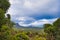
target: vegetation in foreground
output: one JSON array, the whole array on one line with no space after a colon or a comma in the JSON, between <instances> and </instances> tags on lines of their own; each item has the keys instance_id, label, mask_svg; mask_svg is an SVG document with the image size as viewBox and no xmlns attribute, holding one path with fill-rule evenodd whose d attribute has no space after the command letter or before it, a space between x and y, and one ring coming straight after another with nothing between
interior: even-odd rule
<instances>
[{"instance_id":1,"label":"vegetation in foreground","mask_svg":"<svg viewBox=\"0 0 60 40\"><path fill-rule=\"evenodd\" d=\"M60 18L56 20L53 24L46 24L44 25L44 29L39 31L40 32L36 32L36 30L34 31L29 31L19 30L13 27L14 23L9 19L11 19L10 14L7 14L7 17L5 17L5 14L10 6L10 2L9 4L8 0L0 0L0 40L60 40Z\"/></svg>"}]
</instances>

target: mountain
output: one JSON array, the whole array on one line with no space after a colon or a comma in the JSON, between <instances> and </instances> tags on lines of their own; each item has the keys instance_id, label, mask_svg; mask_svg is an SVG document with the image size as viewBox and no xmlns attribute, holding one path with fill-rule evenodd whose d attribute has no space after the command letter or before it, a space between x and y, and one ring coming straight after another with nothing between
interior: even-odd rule
<instances>
[{"instance_id":1,"label":"mountain","mask_svg":"<svg viewBox=\"0 0 60 40\"><path fill-rule=\"evenodd\" d=\"M43 26L39 26L41 27L31 25L29 26L22 26L17 23L16 22L15 27L20 28L43 28Z\"/></svg>"},{"instance_id":2,"label":"mountain","mask_svg":"<svg viewBox=\"0 0 60 40\"><path fill-rule=\"evenodd\" d=\"M20 28L18 27L22 27L24 26L20 26L17 22L15 25L15 27Z\"/></svg>"}]
</instances>

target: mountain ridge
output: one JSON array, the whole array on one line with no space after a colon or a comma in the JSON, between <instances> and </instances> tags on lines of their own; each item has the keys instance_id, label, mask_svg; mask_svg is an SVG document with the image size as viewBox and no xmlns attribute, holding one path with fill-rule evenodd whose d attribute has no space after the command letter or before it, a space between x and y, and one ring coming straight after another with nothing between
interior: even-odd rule
<instances>
[{"instance_id":1,"label":"mountain ridge","mask_svg":"<svg viewBox=\"0 0 60 40\"><path fill-rule=\"evenodd\" d=\"M15 27L20 28L43 28L43 26L39 26L41 27L31 25L29 26L22 26L17 23L16 22Z\"/></svg>"}]
</instances>

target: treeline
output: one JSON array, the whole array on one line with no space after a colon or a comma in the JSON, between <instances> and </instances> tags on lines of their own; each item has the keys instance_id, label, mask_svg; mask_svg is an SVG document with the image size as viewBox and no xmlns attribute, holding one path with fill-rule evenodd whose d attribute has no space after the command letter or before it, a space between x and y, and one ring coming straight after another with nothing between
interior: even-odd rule
<instances>
[{"instance_id":1,"label":"treeline","mask_svg":"<svg viewBox=\"0 0 60 40\"><path fill-rule=\"evenodd\" d=\"M26 31L20 30L17 29L13 27L15 23L11 21L11 19L10 14L7 14L6 16L8 17L5 17L6 12L7 12L10 6L9 0L0 0L0 40L60 40L60 18L56 20L53 24L46 24L44 25L44 29L39 32ZM36 30L35 29L35 31L36 31ZM42 31L42 32L41 33L41 31Z\"/></svg>"},{"instance_id":2,"label":"treeline","mask_svg":"<svg viewBox=\"0 0 60 40\"><path fill-rule=\"evenodd\" d=\"M7 14L6 16L8 17L5 17L6 12L7 12L10 6L9 0L0 0L0 40L10 40L11 39L10 35L11 36L10 32L11 34L11 30L12 28L14 23L9 19L11 19L10 14Z\"/></svg>"},{"instance_id":3,"label":"treeline","mask_svg":"<svg viewBox=\"0 0 60 40\"><path fill-rule=\"evenodd\" d=\"M44 27L44 32L48 33L47 34L47 40L60 40L60 18L59 18L52 24L45 24Z\"/></svg>"}]
</instances>

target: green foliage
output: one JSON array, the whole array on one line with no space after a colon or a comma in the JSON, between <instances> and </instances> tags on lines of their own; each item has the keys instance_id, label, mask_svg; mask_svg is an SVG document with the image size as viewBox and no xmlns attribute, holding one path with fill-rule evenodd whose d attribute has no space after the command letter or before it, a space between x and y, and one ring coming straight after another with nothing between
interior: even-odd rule
<instances>
[{"instance_id":1,"label":"green foliage","mask_svg":"<svg viewBox=\"0 0 60 40\"><path fill-rule=\"evenodd\" d=\"M0 40L9 40L10 32L8 31L9 29L7 26L3 25L1 29L0 36Z\"/></svg>"},{"instance_id":2,"label":"green foliage","mask_svg":"<svg viewBox=\"0 0 60 40\"><path fill-rule=\"evenodd\" d=\"M44 31L47 33L49 34L47 34L48 38L47 36L48 39L46 40L60 40L60 18L56 20L52 25L50 24L45 24L44 27Z\"/></svg>"},{"instance_id":3,"label":"green foliage","mask_svg":"<svg viewBox=\"0 0 60 40\"><path fill-rule=\"evenodd\" d=\"M4 12L1 8L0 10L0 19L3 19L5 17Z\"/></svg>"},{"instance_id":4,"label":"green foliage","mask_svg":"<svg viewBox=\"0 0 60 40\"><path fill-rule=\"evenodd\" d=\"M50 24L45 24L44 27L44 31L48 33L50 33L50 29L52 25Z\"/></svg>"},{"instance_id":5,"label":"green foliage","mask_svg":"<svg viewBox=\"0 0 60 40\"><path fill-rule=\"evenodd\" d=\"M3 25L1 29L3 31L8 31L9 29L9 27L5 25Z\"/></svg>"},{"instance_id":6,"label":"green foliage","mask_svg":"<svg viewBox=\"0 0 60 40\"><path fill-rule=\"evenodd\" d=\"M0 40L10 40L10 38L11 40L10 35L11 37L10 32L11 34L10 29L7 25L6 20L7 20L9 19L5 18L5 12L6 14L8 7L9 9L10 3L9 4L8 0L0 0Z\"/></svg>"},{"instance_id":7,"label":"green foliage","mask_svg":"<svg viewBox=\"0 0 60 40\"><path fill-rule=\"evenodd\" d=\"M0 8L6 12L9 7L10 7L10 2L9 4L8 0L0 0Z\"/></svg>"},{"instance_id":8,"label":"green foliage","mask_svg":"<svg viewBox=\"0 0 60 40\"><path fill-rule=\"evenodd\" d=\"M46 40L46 38L42 37L37 37L33 40Z\"/></svg>"},{"instance_id":9,"label":"green foliage","mask_svg":"<svg viewBox=\"0 0 60 40\"><path fill-rule=\"evenodd\" d=\"M4 16L5 18L4 12L1 8L0 11L0 28L4 23Z\"/></svg>"},{"instance_id":10,"label":"green foliage","mask_svg":"<svg viewBox=\"0 0 60 40\"><path fill-rule=\"evenodd\" d=\"M18 34L15 36L15 40L29 40L28 36L24 34Z\"/></svg>"},{"instance_id":11,"label":"green foliage","mask_svg":"<svg viewBox=\"0 0 60 40\"><path fill-rule=\"evenodd\" d=\"M56 29L55 33L56 31L56 40L60 40L60 18L59 18L52 24L56 27L55 31Z\"/></svg>"},{"instance_id":12,"label":"green foliage","mask_svg":"<svg viewBox=\"0 0 60 40\"><path fill-rule=\"evenodd\" d=\"M44 31L47 33L53 33L57 30L56 29L53 25L49 24L45 24L44 27Z\"/></svg>"},{"instance_id":13,"label":"green foliage","mask_svg":"<svg viewBox=\"0 0 60 40\"><path fill-rule=\"evenodd\" d=\"M55 26L59 28L60 26L60 18L56 20L53 24Z\"/></svg>"},{"instance_id":14,"label":"green foliage","mask_svg":"<svg viewBox=\"0 0 60 40\"><path fill-rule=\"evenodd\" d=\"M7 1L9 0L0 0L0 28L1 28L3 24L4 26L5 20L5 14L10 5L11 4Z\"/></svg>"}]
</instances>

